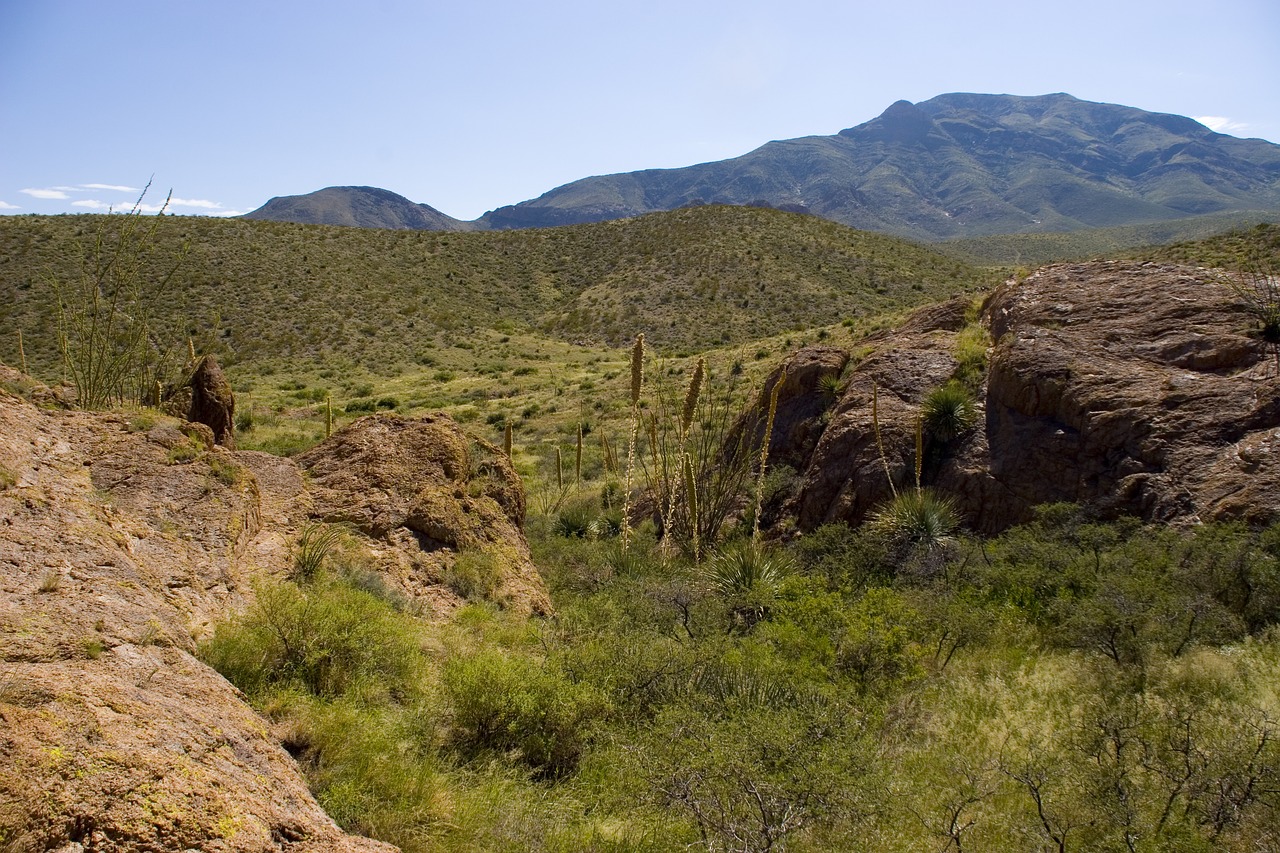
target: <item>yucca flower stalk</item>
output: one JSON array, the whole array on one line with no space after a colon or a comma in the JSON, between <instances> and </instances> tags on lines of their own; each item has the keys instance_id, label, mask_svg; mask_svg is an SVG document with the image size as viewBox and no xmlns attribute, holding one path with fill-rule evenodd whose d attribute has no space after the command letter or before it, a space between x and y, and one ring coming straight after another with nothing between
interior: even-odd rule
<instances>
[{"instance_id":1,"label":"yucca flower stalk","mask_svg":"<svg viewBox=\"0 0 1280 853\"><path fill-rule=\"evenodd\" d=\"M630 503L633 484L637 445L640 426L640 403L644 375L643 364L645 353L644 334L640 333L636 338L631 355L631 383L630 390L631 412L631 426L628 453L628 461L625 479L621 537L622 551L626 551L629 545L630 535Z\"/></svg>"},{"instance_id":2,"label":"yucca flower stalk","mask_svg":"<svg viewBox=\"0 0 1280 853\"><path fill-rule=\"evenodd\" d=\"M697 411L698 403L706 373L706 365L705 358L699 357L693 372L685 395L681 416L680 442L683 449L687 437Z\"/></svg>"},{"instance_id":3,"label":"yucca flower stalk","mask_svg":"<svg viewBox=\"0 0 1280 853\"><path fill-rule=\"evenodd\" d=\"M580 488L581 484L582 474L583 442L583 431L580 423L577 430L577 437L575 453L575 488Z\"/></svg>"},{"instance_id":4,"label":"yucca flower stalk","mask_svg":"<svg viewBox=\"0 0 1280 853\"><path fill-rule=\"evenodd\" d=\"M872 381L872 415L874 436L877 448L892 494L896 498L898 494L884 447L878 417L878 384Z\"/></svg>"},{"instance_id":5,"label":"yucca flower stalk","mask_svg":"<svg viewBox=\"0 0 1280 853\"><path fill-rule=\"evenodd\" d=\"M694 468L692 459L686 454L683 458L682 466L685 494L690 522L692 555L695 563L699 563L701 558L698 522L698 495L696 485Z\"/></svg>"},{"instance_id":6,"label":"yucca flower stalk","mask_svg":"<svg viewBox=\"0 0 1280 853\"><path fill-rule=\"evenodd\" d=\"M757 542L759 538L760 524L760 517L763 506L763 495L768 455L777 408L780 390L786 378L786 371L783 369L771 390L764 432L760 450L759 465L756 484L755 505L753 520L752 542Z\"/></svg>"}]
</instances>

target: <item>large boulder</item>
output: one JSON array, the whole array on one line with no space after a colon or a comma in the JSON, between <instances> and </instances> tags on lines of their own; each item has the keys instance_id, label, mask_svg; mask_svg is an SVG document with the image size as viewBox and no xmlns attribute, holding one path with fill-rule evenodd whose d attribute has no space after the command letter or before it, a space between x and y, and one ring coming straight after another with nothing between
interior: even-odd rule
<instances>
[{"instance_id":1,"label":"large boulder","mask_svg":"<svg viewBox=\"0 0 1280 853\"><path fill-rule=\"evenodd\" d=\"M1183 266L1114 262L1053 265L999 289L985 304L982 317L993 341L986 380L978 395L979 427L944 446L925 437L924 483L952 496L971 528L992 533L1029 518L1035 505L1058 501L1083 502L1105 515L1130 514L1158 521L1234 519L1260 523L1280 519L1280 514L1280 396L1274 356L1256 333L1254 318L1217 272ZM846 387L812 453L807 455L801 487L789 507L803 530L834 520L858 524L891 496L890 479L899 487L914 485L916 421L924 398L956 372L957 312L944 306L918 313L901 328L870 342L874 350L850 372Z\"/></svg>"},{"instance_id":2,"label":"large boulder","mask_svg":"<svg viewBox=\"0 0 1280 853\"><path fill-rule=\"evenodd\" d=\"M252 604L256 580L289 577L299 534L310 524L327 521L348 523L351 542L389 585L415 601L424 618L447 616L463 599L442 583L462 554L480 554L494 573L494 595L509 607L527 612L549 612L548 596L519 527L525 508L520 482L502 453L469 438L443 415L416 420L379 415L350 426L297 462L260 453L233 452L215 444L210 428L149 412L124 415L42 409L0 388L0 846L7 850L370 851L393 848L344 833L319 807L296 763L238 691L193 654L215 624Z\"/></svg>"},{"instance_id":3,"label":"large boulder","mask_svg":"<svg viewBox=\"0 0 1280 853\"><path fill-rule=\"evenodd\" d=\"M176 420L43 410L0 390L0 837L10 850L374 851L392 848L345 834L315 803L296 764L234 687L193 655L209 624L246 604L257 568L246 559L263 524L258 484L227 450L212 447L208 430L185 432Z\"/></svg>"},{"instance_id":4,"label":"large boulder","mask_svg":"<svg viewBox=\"0 0 1280 853\"><path fill-rule=\"evenodd\" d=\"M349 524L375 542L398 546L378 552L384 572L404 593L447 608L458 602L440 583L454 572L464 554L483 555L496 570L494 597L506 607L528 613L549 614L551 604L521 529L525 513L525 499L520 481L506 456L488 443L468 438L451 418L442 414L411 418L388 413L362 418L334 434L329 440L296 457L307 477L313 517L324 522Z\"/></svg>"},{"instance_id":5,"label":"large boulder","mask_svg":"<svg viewBox=\"0 0 1280 853\"><path fill-rule=\"evenodd\" d=\"M189 421L203 424L209 427L217 444L234 450L234 438L235 402L233 390L214 356L206 355L200 359L193 372L189 384L191 395L187 417Z\"/></svg>"}]
</instances>

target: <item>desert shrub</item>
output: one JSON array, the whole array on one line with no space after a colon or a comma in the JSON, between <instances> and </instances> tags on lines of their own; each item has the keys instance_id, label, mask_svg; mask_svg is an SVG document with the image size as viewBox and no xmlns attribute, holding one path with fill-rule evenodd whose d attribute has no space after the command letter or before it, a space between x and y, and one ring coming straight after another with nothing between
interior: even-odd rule
<instances>
[{"instance_id":1,"label":"desert shrub","mask_svg":"<svg viewBox=\"0 0 1280 853\"><path fill-rule=\"evenodd\" d=\"M241 482L244 470L236 463L216 455L209 455L208 463L212 477L224 485L233 486Z\"/></svg>"},{"instance_id":2,"label":"desert shrub","mask_svg":"<svg viewBox=\"0 0 1280 853\"><path fill-rule=\"evenodd\" d=\"M555 670L533 660L490 649L454 658L445 663L442 679L445 697L452 714L452 743L466 753L491 752L501 753L516 752L520 760L544 777L564 775L576 765L587 742L590 726L608 713L606 697L590 685L573 682Z\"/></svg>"},{"instance_id":3,"label":"desert shrub","mask_svg":"<svg viewBox=\"0 0 1280 853\"><path fill-rule=\"evenodd\" d=\"M649 783L651 796L658 805L677 810L693 823L695 840L679 840L679 846L715 850L764 851L784 849L794 837L857 810L856 773L862 751L858 748L856 714L843 715L837 708L820 706L780 707L757 706L732 715L709 714L702 708L676 704L660 714L636 751L637 773Z\"/></svg>"},{"instance_id":4,"label":"desert shrub","mask_svg":"<svg viewBox=\"0 0 1280 853\"><path fill-rule=\"evenodd\" d=\"M447 567L444 573L443 581L447 587L464 599L473 600L490 599L497 592L502 576L502 568L497 556L489 552L481 550L466 549L459 553L451 566Z\"/></svg>"},{"instance_id":5,"label":"desert shrub","mask_svg":"<svg viewBox=\"0 0 1280 853\"><path fill-rule=\"evenodd\" d=\"M303 587L290 582L258 586L255 604L241 616L218 626L213 637L201 648L202 657L242 690L254 696L269 688L294 686L318 697L337 697L345 694L402 697L416 689L417 674L422 658L413 621L369 593L354 588L341 579L321 580Z\"/></svg>"},{"instance_id":6,"label":"desert shrub","mask_svg":"<svg viewBox=\"0 0 1280 853\"><path fill-rule=\"evenodd\" d=\"M430 729L420 725L420 717L434 713L428 706L378 708L347 699L328 701L286 692L273 697L264 708L269 716L282 722L288 734L286 744L300 759L310 787L323 807L344 829L397 845L408 852L438 849L433 842L447 816L439 798L447 785L432 743Z\"/></svg>"},{"instance_id":7,"label":"desert shrub","mask_svg":"<svg viewBox=\"0 0 1280 853\"><path fill-rule=\"evenodd\" d=\"M189 436L185 436L167 451L166 457L168 464L180 464L192 461L200 457L204 452L203 446Z\"/></svg>"},{"instance_id":8,"label":"desert shrub","mask_svg":"<svg viewBox=\"0 0 1280 853\"><path fill-rule=\"evenodd\" d=\"M964 327L957 336L953 353L958 364L954 372L954 379L968 389L976 391L981 384L987 365L987 348L990 343L990 336L986 329L975 320Z\"/></svg>"},{"instance_id":9,"label":"desert shrub","mask_svg":"<svg viewBox=\"0 0 1280 853\"><path fill-rule=\"evenodd\" d=\"M884 585L892 579L894 571L885 539L860 529L855 529L841 522L824 525L797 539L792 548L799 564L805 571L824 577L830 587L841 587L856 591L868 585Z\"/></svg>"}]
</instances>

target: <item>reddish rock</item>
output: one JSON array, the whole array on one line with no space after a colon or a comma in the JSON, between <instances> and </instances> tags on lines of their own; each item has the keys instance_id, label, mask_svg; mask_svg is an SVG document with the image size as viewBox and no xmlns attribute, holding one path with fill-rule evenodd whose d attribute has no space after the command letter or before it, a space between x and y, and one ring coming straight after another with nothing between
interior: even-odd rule
<instances>
[{"instance_id":1,"label":"reddish rock","mask_svg":"<svg viewBox=\"0 0 1280 853\"><path fill-rule=\"evenodd\" d=\"M1081 502L1107 514L1132 513L1149 520L1188 521L1237 518L1260 523L1280 518L1280 384L1273 357L1253 332L1256 323L1216 272L1188 267L1120 262L1048 266L1021 282L1007 284L989 299L982 315L995 343L980 400L981 426L950 447L926 447L925 483L954 496L971 527L991 533L1028 518L1034 505L1054 501ZM872 342L877 348L852 372L845 393L804 468L803 485L790 507L804 530L838 519L856 524L890 495L884 463L899 486L913 483L915 419L924 396L952 375L957 311L944 306L916 314L903 327ZM871 412L872 384L877 388L884 459L876 447Z\"/></svg>"},{"instance_id":2,"label":"reddish rock","mask_svg":"<svg viewBox=\"0 0 1280 853\"><path fill-rule=\"evenodd\" d=\"M213 355L205 355L198 363L190 379L191 397L187 419L192 422L204 424L212 430L216 443L234 450L234 423L235 403L233 390Z\"/></svg>"},{"instance_id":3,"label":"reddish rock","mask_svg":"<svg viewBox=\"0 0 1280 853\"><path fill-rule=\"evenodd\" d=\"M308 477L314 517L325 521L348 523L374 539L400 546L382 556L384 570L406 594L428 597L436 607L450 608L458 602L439 586L464 551L489 554L501 569L495 596L504 605L523 612L550 613L550 601L521 529L525 511L523 490L517 475L502 453L486 443L473 443L451 418L443 414L409 418L388 413L362 418L334 434L329 440L296 457Z\"/></svg>"},{"instance_id":4,"label":"reddish rock","mask_svg":"<svg viewBox=\"0 0 1280 853\"><path fill-rule=\"evenodd\" d=\"M0 837L6 850L391 851L392 847L345 834L316 803L299 768L240 692L192 654L213 625L252 604L255 580L288 576L300 531L314 519L347 521L372 567L429 613L447 614L460 600L439 578L464 549L487 554L497 576L496 597L515 609L547 612L548 597L519 528L525 507L519 480L493 447L472 442L445 416L416 420L378 415L352 425L304 456L307 476L296 461L215 446L209 428L147 413L124 415L41 409L0 389Z\"/></svg>"},{"instance_id":5,"label":"reddish rock","mask_svg":"<svg viewBox=\"0 0 1280 853\"><path fill-rule=\"evenodd\" d=\"M836 389L822 383L838 380L849 361L849 354L840 348L832 346L811 346L800 349L769 375L756 399L732 427L727 445L735 447L742 443L744 433L750 433L745 445L756 451L762 440L774 387L781 380L767 461L770 466L787 465L799 469L806 464L824 428L824 415L836 402Z\"/></svg>"}]
</instances>

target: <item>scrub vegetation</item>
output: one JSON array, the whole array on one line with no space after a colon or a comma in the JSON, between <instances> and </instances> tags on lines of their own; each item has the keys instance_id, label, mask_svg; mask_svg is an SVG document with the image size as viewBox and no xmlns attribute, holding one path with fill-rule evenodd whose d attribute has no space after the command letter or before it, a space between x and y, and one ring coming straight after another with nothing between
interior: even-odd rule
<instances>
[{"instance_id":1,"label":"scrub vegetation","mask_svg":"<svg viewBox=\"0 0 1280 853\"><path fill-rule=\"evenodd\" d=\"M999 277L915 246L773 211L705 207L622 222L534 232L430 234L163 218L157 233L191 245L171 306L154 327L222 354L238 395L239 446L291 454L322 439L326 428L376 410L446 410L490 442L505 438L530 497L526 533L553 596L554 618L520 618L484 600L489 567L465 563L451 582L470 599L448 622L425 619L384 585L341 527L311 526L300 532L292 578L261 582L253 606L221 623L200 654L248 695L300 764L320 802L343 827L417 851L878 850L1245 851L1280 849L1280 531L1210 523L1185 529L1094 517L1077 505L1043 506L1033 522L986 539L959 530L945 496L916 488L858 530L833 524L779 543L759 534L754 516L785 470L746 452L739 477L718 487L714 469L732 418L782 356L803 343L834 340L850 347L906 307L977 289ZM7 294L0 330L22 323L25 358L56 380L56 346L32 340L54 309L26 273L31 258L68 264L93 230L79 217L5 217L0 272ZM962 345L960 375L938 390L920 427L942 443L974 427L971 392L986 341L976 324ZM625 344L644 330L639 388ZM640 499L650 520L631 526L623 506ZM635 496L624 495L632 433Z\"/></svg>"},{"instance_id":2,"label":"scrub vegetation","mask_svg":"<svg viewBox=\"0 0 1280 853\"><path fill-rule=\"evenodd\" d=\"M253 609L220 627L204 654L284 731L321 801L344 826L416 850L781 850L875 849L1256 850L1280 845L1280 632L1280 527L1258 531L1222 524L1181 531L1124 520L1098 523L1074 505L1045 506L1036 521L985 541L960 537L917 547L943 551L929 574L909 570L916 557L878 528L824 527L784 548L751 545L749 530L738 531L701 566L641 529L624 555L614 534L566 535L545 516L531 518L529 533L559 610L553 619L525 622L484 603L470 604L449 623L424 622L364 583L358 563L332 556L309 578L262 587Z\"/></svg>"}]
</instances>

